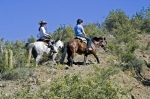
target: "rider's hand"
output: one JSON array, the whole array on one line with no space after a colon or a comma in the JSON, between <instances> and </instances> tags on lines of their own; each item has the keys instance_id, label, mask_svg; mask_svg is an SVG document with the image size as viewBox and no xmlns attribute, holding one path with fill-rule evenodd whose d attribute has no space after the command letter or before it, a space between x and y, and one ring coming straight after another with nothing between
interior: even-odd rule
<instances>
[{"instance_id":1,"label":"rider's hand","mask_svg":"<svg viewBox=\"0 0 150 99\"><path fill-rule=\"evenodd\" d=\"M53 36L49 35L50 38L53 38L51 37Z\"/></svg>"}]
</instances>

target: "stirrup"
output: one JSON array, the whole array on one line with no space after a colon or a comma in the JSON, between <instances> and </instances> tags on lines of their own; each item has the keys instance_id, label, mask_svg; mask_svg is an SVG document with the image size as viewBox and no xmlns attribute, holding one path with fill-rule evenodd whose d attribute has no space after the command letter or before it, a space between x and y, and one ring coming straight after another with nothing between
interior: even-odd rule
<instances>
[{"instance_id":1,"label":"stirrup","mask_svg":"<svg viewBox=\"0 0 150 99\"><path fill-rule=\"evenodd\" d=\"M52 46L50 51L54 53L57 53L54 49Z\"/></svg>"},{"instance_id":2,"label":"stirrup","mask_svg":"<svg viewBox=\"0 0 150 99\"><path fill-rule=\"evenodd\" d=\"M91 47L87 49L90 51L93 49Z\"/></svg>"},{"instance_id":3,"label":"stirrup","mask_svg":"<svg viewBox=\"0 0 150 99\"><path fill-rule=\"evenodd\" d=\"M92 51L92 50L91 46L90 48L87 48L86 51Z\"/></svg>"},{"instance_id":4,"label":"stirrup","mask_svg":"<svg viewBox=\"0 0 150 99\"><path fill-rule=\"evenodd\" d=\"M54 50L50 50L51 52L56 53L58 53Z\"/></svg>"}]
</instances>

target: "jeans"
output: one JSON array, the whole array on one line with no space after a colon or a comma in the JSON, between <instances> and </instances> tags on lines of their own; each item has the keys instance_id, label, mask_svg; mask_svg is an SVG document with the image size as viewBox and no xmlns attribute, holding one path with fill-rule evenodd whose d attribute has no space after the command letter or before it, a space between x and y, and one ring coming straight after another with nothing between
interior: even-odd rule
<instances>
[{"instance_id":1,"label":"jeans","mask_svg":"<svg viewBox=\"0 0 150 99\"><path fill-rule=\"evenodd\" d=\"M82 35L77 35L79 36L86 39L87 41L87 48L90 48L91 46L91 41L92 43L91 38L88 37L81 34Z\"/></svg>"},{"instance_id":2,"label":"jeans","mask_svg":"<svg viewBox=\"0 0 150 99\"><path fill-rule=\"evenodd\" d=\"M51 39L50 39L49 43L50 41L53 46L55 43L55 41Z\"/></svg>"}]
</instances>

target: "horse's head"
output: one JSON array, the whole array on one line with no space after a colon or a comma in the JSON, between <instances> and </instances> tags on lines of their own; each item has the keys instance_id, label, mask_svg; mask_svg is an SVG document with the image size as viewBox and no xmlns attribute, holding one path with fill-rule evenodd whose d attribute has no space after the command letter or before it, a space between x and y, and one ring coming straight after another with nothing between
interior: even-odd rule
<instances>
[{"instance_id":1,"label":"horse's head","mask_svg":"<svg viewBox=\"0 0 150 99\"><path fill-rule=\"evenodd\" d=\"M102 41L101 47L105 50L106 50L107 41L105 37L104 37Z\"/></svg>"},{"instance_id":2,"label":"horse's head","mask_svg":"<svg viewBox=\"0 0 150 99\"><path fill-rule=\"evenodd\" d=\"M95 37L91 40L93 40L94 44L101 46L105 51L106 49L107 42L105 37L103 38L101 37L97 38L99 37Z\"/></svg>"},{"instance_id":3,"label":"horse's head","mask_svg":"<svg viewBox=\"0 0 150 99\"><path fill-rule=\"evenodd\" d=\"M59 39L58 38L55 42L56 47L57 47L62 49L64 45L64 43Z\"/></svg>"}]
</instances>

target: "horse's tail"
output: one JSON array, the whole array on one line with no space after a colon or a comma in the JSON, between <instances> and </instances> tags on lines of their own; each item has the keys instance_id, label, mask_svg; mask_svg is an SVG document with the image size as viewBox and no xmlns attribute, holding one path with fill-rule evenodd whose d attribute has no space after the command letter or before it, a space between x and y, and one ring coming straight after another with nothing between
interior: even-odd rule
<instances>
[{"instance_id":1,"label":"horse's tail","mask_svg":"<svg viewBox=\"0 0 150 99\"><path fill-rule=\"evenodd\" d=\"M61 64L63 64L65 59L68 48L68 42L64 44L64 49L63 47L62 55L60 61Z\"/></svg>"},{"instance_id":2,"label":"horse's tail","mask_svg":"<svg viewBox=\"0 0 150 99\"><path fill-rule=\"evenodd\" d=\"M30 45L29 43L28 50L28 59L27 66L29 66L31 58L32 52L32 51L35 46L32 42Z\"/></svg>"}]
</instances>

